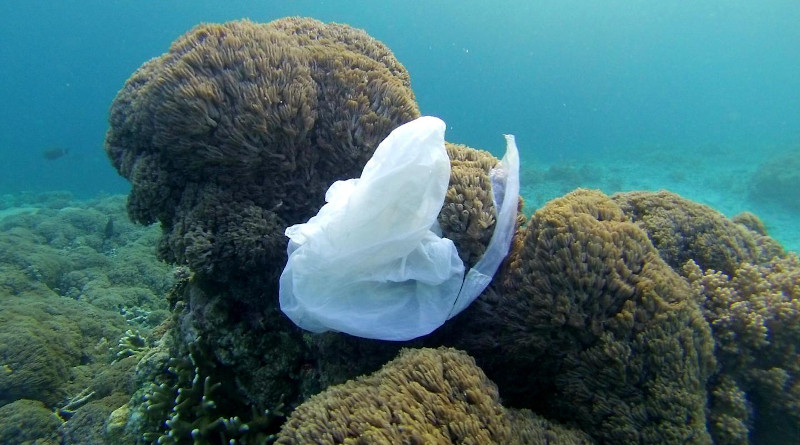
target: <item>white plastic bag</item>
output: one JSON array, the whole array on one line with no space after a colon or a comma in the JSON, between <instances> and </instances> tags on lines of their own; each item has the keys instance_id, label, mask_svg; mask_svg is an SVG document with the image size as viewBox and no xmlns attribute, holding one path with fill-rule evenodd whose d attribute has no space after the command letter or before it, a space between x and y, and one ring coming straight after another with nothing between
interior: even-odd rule
<instances>
[{"instance_id":1,"label":"white plastic bag","mask_svg":"<svg viewBox=\"0 0 800 445\"><path fill-rule=\"evenodd\" d=\"M389 340L408 340L431 332L445 322L452 308L462 283L464 267L451 240L439 236L430 229L437 229L436 219L443 203L450 176L450 163L444 145L445 124L437 117L421 117L394 130L379 146L365 167L360 178L334 183L326 194L326 205L306 223L287 228L289 258L280 280L280 304L283 311L296 325L313 332L335 330L362 337Z\"/></svg>"},{"instance_id":2,"label":"white plastic bag","mask_svg":"<svg viewBox=\"0 0 800 445\"><path fill-rule=\"evenodd\" d=\"M505 155L499 164L492 169L490 173L493 195L493 202L497 213L494 231L489 243L482 257L466 274L464 283L448 318L452 318L471 304L489 284L494 274L503 260L507 256L515 229L515 224L517 213L519 189L519 156L514 135L505 135L507 146Z\"/></svg>"},{"instance_id":3,"label":"white plastic bag","mask_svg":"<svg viewBox=\"0 0 800 445\"><path fill-rule=\"evenodd\" d=\"M494 233L484 255L464 278L464 267L451 240L441 237L437 217L443 204L450 177L450 163L444 145L445 122L433 117L421 117L396 129L380 144L359 178L335 182L326 193L326 204L308 222L287 228L289 258L280 279L280 305L283 312L297 325L311 332L338 331L361 337L385 340L408 340L430 333L471 304L486 287L508 251L514 228L519 188L519 159L513 136L507 135L507 152L503 159L490 173L497 216Z\"/></svg>"}]
</instances>

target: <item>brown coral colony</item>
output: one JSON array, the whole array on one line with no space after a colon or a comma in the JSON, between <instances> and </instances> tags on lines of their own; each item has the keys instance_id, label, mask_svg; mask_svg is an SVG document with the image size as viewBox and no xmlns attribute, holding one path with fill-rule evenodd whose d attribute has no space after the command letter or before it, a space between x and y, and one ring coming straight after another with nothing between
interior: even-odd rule
<instances>
[{"instance_id":1,"label":"brown coral colony","mask_svg":"<svg viewBox=\"0 0 800 445\"><path fill-rule=\"evenodd\" d=\"M246 21L199 25L176 41L165 55L147 62L128 81L112 105L105 150L119 172L133 183L127 209L134 220L143 223L162 222L165 234L159 254L169 261L186 264L218 281L226 281L231 273L278 266L283 260L266 252L242 265L235 256L219 256L225 245L274 233L282 237L283 227L309 219L323 203L324 190L335 180L356 176L381 140L394 128L419 116L407 73L386 47L360 30L337 24L326 25L312 19L290 18L264 24ZM241 210L262 215L248 228L237 214Z\"/></svg>"},{"instance_id":2,"label":"brown coral colony","mask_svg":"<svg viewBox=\"0 0 800 445\"><path fill-rule=\"evenodd\" d=\"M630 192L609 196L582 188L549 202L526 221L520 212L510 255L478 301L433 334L405 345L430 348L407 349L377 372L376 359L396 347L333 333L311 337L290 324L277 309L277 277L286 262L286 226L307 221L323 205L326 188L336 180L357 177L377 146L393 129L420 116L407 72L387 47L360 30L304 18L287 18L264 24L247 21L199 25L175 41L166 54L147 62L131 76L112 104L105 149L115 168L133 184L126 208L132 220L145 224L161 222L158 257L193 271L176 295L171 355L186 358L190 338L199 363L189 375L218 379L230 388L224 408L228 420L278 399L293 410L274 439L281 443L745 443L754 438L782 443L800 429L800 367L796 358L800 340L800 263L769 236L757 216L747 213L731 220L707 207L666 192ZM499 162L490 153L447 142L451 180L438 219L443 236L452 240L467 268L483 256L497 220L489 171ZM189 441L159 421L159 434ZM210 421L214 435L222 426Z\"/></svg>"}]
</instances>

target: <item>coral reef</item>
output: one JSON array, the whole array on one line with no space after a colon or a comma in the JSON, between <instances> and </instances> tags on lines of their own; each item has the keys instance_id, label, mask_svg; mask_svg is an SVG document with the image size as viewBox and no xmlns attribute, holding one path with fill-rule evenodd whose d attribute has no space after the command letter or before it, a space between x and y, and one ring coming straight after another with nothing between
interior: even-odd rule
<instances>
[{"instance_id":1,"label":"coral reef","mask_svg":"<svg viewBox=\"0 0 800 445\"><path fill-rule=\"evenodd\" d=\"M340 24L324 24L313 19L287 18L264 24L242 21L197 26L174 42L169 52L144 64L127 82L112 104L105 150L117 170L133 184L127 207L133 220L147 224L159 220L164 231L158 255L170 262L188 265L194 271L220 282L276 268L285 261L283 230L287 225L301 222L315 214L323 202L324 190L335 180L357 176L381 140L397 126L419 116L407 72L386 47L363 32Z\"/></svg>"},{"instance_id":2,"label":"coral reef","mask_svg":"<svg viewBox=\"0 0 800 445\"><path fill-rule=\"evenodd\" d=\"M587 435L537 417L528 411L516 412L506 409L501 405L496 387L465 353L451 349L428 349L406 350L375 374L332 387L306 401L294 411L282 428L276 444L299 444L378 443L382 444L413 443L447 444L454 443L477 444L521 444L525 443L584 444L594 443Z\"/></svg>"},{"instance_id":3,"label":"coral reef","mask_svg":"<svg viewBox=\"0 0 800 445\"><path fill-rule=\"evenodd\" d=\"M767 230L763 222L754 214L750 212L745 211L738 214L731 218L731 221L735 223L740 224L744 226L751 231L763 236L768 236Z\"/></svg>"},{"instance_id":4,"label":"coral reef","mask_svg":"<svg viewBox=\"0 0 800 445\"><path fill-rule=\"evenodd\" d=\"M743 443L750 432L755 443L787 443L797 438L800 433L800 323L800 262L795 254L784 258L776 258L764 265L742 264L729 276L711 269L703 270L691 260L684 265L684 273L701 297L699 301L705 317L711 325L716 342L716 355L719 364L718 375L712 379L710 426L717 443Z\"/></svg>"},{"instance_id":5,"label":"coral reef","mask_svg":"<svg viewBox=\"0 0 800 445\"><path fill-rule=\"evenodd\" d=\"M796 149L777 156L761 164L749 182L749 199L756 203L767 203L774 204L793 212L800 212L800 150Z\"/></svg>"},{"instance_id":6,"label":"coral reef","mask_svg":"<svg viewBox=\"0 0 800 445\"><path fill-rule=\"evenodd\" d=\"M169 295L174 317L173 334L179 339L170 344L167 354L174 358L188 357L190 344L216 376L233 384L222 393L239 404L241 412L225 411L230 416L250 416L248 405L269 407L279 400L296 403L308 388L318 388L308 369L308 351L302 334L277 308L277 279L286 261L285 227L313 216L324 202L325 190L333 181L357 176L381 140L396 127L419 116L408 73L385 46L362 31L338 24L326 24L312 19L288 18L264 24L247 21L200 25L178 38L167 53L144 64L126 83L112 104L105 149L112 163L134 186L128 200L128 214L139 223L161 222L162 234L158 248L159 258L191 270L191 277ZM163 369L151 371L150 377L167 372L166 362Z\"/></svg>"},{"instance_id":7,"label":"coral reef","mask_svg":"<svg viewBox=\"0 0 800 445\"><path fill-rule=\"evenodd\" d=\"M536 413L550 418L574 421L597 440L610 443L707 443L709 439L705 424L705 381L713 370L713 341L690 288L659 256L643 231L629 221L617 203L599 192L579 190L551 202L535 213L516 239L502 276L484 295L439 334L439 341L468 351L499 386L504 400L511 406L532 408Z\"/></svg>"},{"instance_id":8,"label":"coral reef","mask_svg":"<svg viewBox=\"0 0 800 445\"><path fill-rule=\"evenodd\" d=\"M784 254L783 248L774 240L755 231L750 230L747 225L737 224L709 207L683 198L676 194L665 191L658 192L631 192L614 194L612 198L622 209L626 216L646 232L664 260L678 271L687 260L692 259L702 268L718 270L730 275L740 263L762 263L777 255Z\"/></svg>"},{"instance_id":9,"label":"coral reef","mask_svg":"<svg viewBox=\"0 0 800 445\"><path fill-rule=\"evenodd\" d=\"M647 237L612 200L596 192L578 191L543 207L517 235L512 255L494 285L470 308L437 333L412 344L448 344L466 348L497 383L507 407L501 408L517 443L569 440L579 433L542 418L575 421L596 440L665 443L687 437L687 427L696 433L690 440L704 442L709 436L697 426L704 403L697 388L704 385L708 392L708 429L715 443L786 442L797 435L798 422L797 307L800 270L796 257L780 257L756 265L740 261L731 276L688 262L680 272L692 283L689 287L659 261ZM120 216L111 243L91 240L91 232L105 228L108 218L88 212L94 222L81 224L75 210L41 207L38 211L5 217L3 242L18 243L34 254L26 257L11 247L3 251L3 332L12 353L4 352L2 384L13 395L0 412L11 417L31 406L38 409L7 434L46 440L58 431L64 443L131 441L147 439L215 441L220 437L242 441L272 441L284 416L295 404L330 385L382 366L402 346L332 334L294 337L290 330L277 330L256 344L223 309L212 310L216 317L196 318L191 311L225 302L205 294L215 286L197 283L193 274L179 268L170 300L174 312L168 324L158 328L171 345L152 347L150 324L116 318L134 312L137 304L150 305L153 296L127 302L122 296L126 311L91 296L131 286L150 296L162 292L166 268L152 266L156 231L137 229ZM706 362L707 329L687 299L698 301L717 341L717 367ZM192 322L200 319L222 349L209 356L206 338L191 342ZM78 272L89 280L63 295L62 283ZM114 198L87 206L96 209L106 205L114 216L122 210L122 200ZM58 334L34 324L22 335L18 328L34 321L58 327ZM83 244L106 246L105 261ZM281 314L260 314L263 323L277 323ZM673 420L683 414L691 423L677 429ZM243 377L228 362L252 367ZM49 424L35 433L35 418ZM533 408L536 413L512 410L508 406ZM55 247L44 245L42 239L60 240ZM112 331L100 326L114 319ZM389 437L391 430L369 433ZM215 288L224 294L235 285ZM34 352L19 359L15 352ZM240 358L261 350L246 362Z\"/></svg>"},{"instance_id":10,"label":"coral reef","mask_svg":"<svg viewBox=\"0 0 800 445\"><path fill-rule=\"evenodd\" d=\"M185 443L189 441L196 443L271 443L284 416L281 402L277 401L270 408L259 410L251 405L247 411L242 410L242 400L236 398L235 391L231 392L233 379L217 380L224 378L224 373L216 369L214 364L201 358L201 354L194 345L189 345L190 352L184 357L172 357L157 350L142 362L152 361L156 365L148 372L142 372L140 378L146 385L128 405L123 415L129 425L126 429L146 442L171 443ZM163 369L166 358L166 372L159 372Z\"/></svg>"},{"instance_id":11,"label":"coral reef","mask_svg":"<svg viewBox=\"0 0 800 445\"><path fill-rule=\"evenodd\" d=\"M444 236L454 241L465 267L471 267L479 260L490 240L494 228L496 211L494 207L489 172L499 161L487 152L456 144L446 143L447 153L451 161L451 177L444 204L438 218Z\"/></svg>"},{"instance_id":12,"label":"coral reef","mask_svg":"<svg viewBox=\"0 0 800 445\"><path fill-rule=\"evenodd\" d=\"M419 116L408 73L383 44L348 26L300 18L287 18L264 24L242 21L197 26L175 41L167 53L144 64L127 82L112 105L105 149L115 168L134 185L127 204L130 217L140 223L160 222L163 231L158 250L159 258L191 269L194 278L174 298L177 334L183 339L169 353L175 357L187 356L186 344L193 343L213 362L237 377L236 393L255 406L266 406L282 396L294 401L304 378L295 371L304 366L305 347L301 332L282 315L277 306L277 279L286 261L284 227L304 221L316 213L324 201L324 192L333 181L357 176L381 140L394 128Z\"/></svg>"},{"instance_id":13,"label":"coral reef","mask_svg":"<svg viewBox=\"0 0 800 445\"><path fill-rule=\"evenodd\" d=\"M4 296L0 302L0 355L2 362L0 372L0 404L24 398L40 401L52 407L67 395L67 383L76 381L90 363L97 367L108 362L108 346L104 339L119 337L125 325L121 316L105 313L84 303L57 296L39 296L29 294L22 296Z\"/></svg>"},{"instance_id":14,"label":"coral reef","mask_svg":"<svg viewBox=\"0 0 800 445\"><path fill-rule=\"evenodd\" d=\"M158 232L157 228L145 228L132 224L125 215L123 196L117 196L84 203L60 203L60 209L50 202L29 212L6 217L0 220L0 270L4 272L0 281L0 289L12 295L22 295L28 292L40 294L55 294L81 301L100 309L121 314L136 327L146 331L159 324L167 316L167 305L161 296L170 287L172 282L168 266L154 259L154 245ZM109 232L105 230L112 219L114 228Z\"/></svg>"},{"instance_id":15,"label":"coral reef","mask_svg":"<svg viewBox=\"0 0 800 445\"><path fill-rule=\"evenodd\" d=\"M58 432L61 422L52 411L39 401L21 399L10 403L0 406L0 443L7 444L25 444L56 445L61 444Z\"/></svg>"},{"instance_id":16,"label":"coral reef","mask_svg":"<svg viewBox=\"0 0 800 445\"><path fill-rule=\"evenodd\" d=\"M167 303L160 294L170 285L169 268L154 258L156 229L134 226L125 216L124 197L110 197L87 202L70 201L64 195L25 196L28 201L17 203L28 211L4 216L0 222L0 344L0 405L23 411L27 402L39 404L56 420L61 443L97 443L102 434L107 414L127 401L135 389L131 378L138 359L134 344L147 338L155 327L167 315ZM126 352L115 356L115 345L126 330L140 332L136 341L132 337L122 342ZM8 443L20 443L26 436L21 435ZM32 412L31 422L41 417ZM138 317L127 317L135 311Z\"/></svg>"},{"instance_id":17,"label":"coral reef","mask_svg":"<svg viewBox=\"0 0 800 445\"><path fill-rule=\"evenodd\" d=\"M786 256L755 218L747 214L732 220L671 193L632 192L610 196L582 189L548 203L525 224L521 217L510 255L492 284L474 304L432 335L412 342L390 344L329 333L317 336L301 332L277 308L277 278L286 261L284 228L316 214L331 181L356 176L379 142L395 127L419 115L407 73L388 49L359 29L292 17L265 24L242 21L197 26L173 43L169 52L144 64L127 82L112 105L105 150L116 169L134 185L126 209L136 223L162 223L157 256L179 266L169 293L160 279L136 284L158 272L121 242L125 219L82 212L60 212L75 234L58 225L3 226L10 244L33 238L75 255L79 267L36 246L32 257L0 250L1 288L17 295L46 291L126 316L104 343L108 370L89 373L65 390L64 364L47 365L45 392L13 396L46 399L67 421L60 429L68 441L126 439L164 443L266 442L293 443L591 443L735 443L755 438L786 439L798 423L797 260ZM489 173L497 160L487 153L447 143L452 166L449 189L438 220L444 235L453 239L465 264L473 265L485 249L495 224ZM164 292L171 314L164 324L136 308ZM329 386L378 369L403 346L455 346L476 358L448 348L407 350L375 374L337 386ZM19 388L11 379L17 362L0 370L0 385ZM38 214L19 214L16 221L34 221ZM152 254L155 236L141 243ZM32 339L41 345L59 339ZM119 265L119 277L107 270Z\"/></svg>"}]
</instances>

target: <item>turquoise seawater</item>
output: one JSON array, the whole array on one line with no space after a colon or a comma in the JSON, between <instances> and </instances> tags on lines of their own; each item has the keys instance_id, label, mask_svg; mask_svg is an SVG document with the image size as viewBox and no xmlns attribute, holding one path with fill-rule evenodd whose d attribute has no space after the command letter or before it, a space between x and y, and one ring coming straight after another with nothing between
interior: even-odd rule
<instances>
[{"instance_id":1,"label":"turquoise seawater","mask_svg":"<svg viewBox=\"0 0 800 445\"><path fill-rule=\"evenodd\" d=\"M341 412L322 408L323 427L307 429L332 438L365 427L426 442L415 428L428 425L454 442L495 443L477 433L567 442L574 435L614 443L663 443L713 439L719 443L800 443L800 258L793 254L750 265L778 249L766 241L739 262L726 262L739 251L719 240L741 227L702 227L702 216L693 215L688 230L678 214L647 207L657 217L639 222L653 239L675 219L682 239L668 237L652 256L643 231L613 225L598 203L598 216L558 222L561 210L525 228L527 239L476 304L435 332L409 343L381 342L337 334L312 335L295 327L281 312L277 273L285 264L279 196L272 211L238 201L229 209L205 205L237 194L205 187L182 221L159 212L161 226L131 223L126 205L130 184L117 174L103 150L110 105L127 80L143 63L167 52L172 42L197 24L246 19L264 23L292 15L359 27L388 46L407 69L421 112L447 122L446 140L504 155L506 134L514 134L521 154L520 189L528 216L552 200L583 187L606 192L669 190L732 217L746 210L760 217L770 235L789 250L800 253L800 8L798 0L661 1L629 0L326 0L167 0L1 0L0 5L0 299L0 444L273 443L290 414L299 420L310 395L388 364L411 376L406 389L390 374L372 374L366 386L332 394L334 403L353 395ZM370 404L358 394L376 382L390 388ZM408 401L388 402L397 394L427 401L417 416ZM464 417L449 417L451 409L471 411L486 428ZM414 347L405 354L406 364L389 363L401 346ZM589 233L588 241L560 244L576 233ZM152 203L163 195L145 192L139 202ZM452 345L466 352L420 349Z\"/></svg>"},{"instance_id":2,"label":"turquoise seawater","mask_svg":"<svg viewBox=\"0 0 800 445\"><path fill-rule=\"evenodd\" d=\"M524 195L531 211L547 200L579 186L600 188L605 192L640 189L667 189L731 215L750 209L764 220L771 234L793 250L800 249L799 209L793 198L752 193L754 172L765 162L780 166L800 151L800 3L788 1L716 1L678 2L616 1L261 1L180 1L158 2L110 1L5 1L0 4L0 27L5 37L0 49L0 92L5 103L0 109L0 195L20 192L69 191L78 199L128 191L128 183L116 175L102 151L108 107L128 76L143 62L166 51L174 39L197 23L247 18L264 22L292 14L359 26L389 46L411 74L412 84L423 113L441 117L448 125L447 140L502 154L504 133L514 133L522 151ZM783 182L771 194L800 189L800 173L766 171ZM50 160L43 155L49 150L66 150L66 155Z\"/></svg>"}]
</instances>

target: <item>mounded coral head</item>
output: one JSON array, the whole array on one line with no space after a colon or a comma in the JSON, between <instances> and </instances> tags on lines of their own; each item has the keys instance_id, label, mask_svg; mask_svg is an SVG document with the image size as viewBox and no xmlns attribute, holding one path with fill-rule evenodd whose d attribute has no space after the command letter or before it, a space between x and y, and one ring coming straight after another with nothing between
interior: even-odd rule
<instances>
[{"instance_id":1,"label":"mounded coral head","mask_svg":"<svg viewBox=\"0 0 800 445\"><path fill-rule=\"evenodd\" d=\"M0 406L0 443L17 443L51 445L62 443L57 430L62 423L55 414L42 403L38 401L25 399L19 399L13 402Z\"/></svg>"},{"instance_id":2,"label":"mounded coral head","mask_svg":"<svg viewBox=\"0 0 800 445\"><path fill-rule=\"evenodd\" d=\"M533 311L526 314L529 328L549 329L558 328L562 332L557 336L567 344L587 345L593 343L609 323L618 323L612 319L621 310L624 303L636 295L638 278L646 263L657 258L645 234L627 220L619 207L601 193L587 190L580 190L550 202L533 216L523 236L509 258L509 272L504 279L506 293L530 295L543 300L531 303ZM548 342L547 347L554 346Z\"/></svg>"},{"instance_id":3,"label":"mounded coral head","mask_svg":"<svg viewBox=\"0 0 800 445\"><path fill-rule=\"evenodd\" d=\"M761 164L750 180L749 187L749 197L753 202L774 204L791 212L800 212L800 149L795 149L774 157Z\"/></svg>"},{"instance_id":4,"label":"mounded coral head","mask_svg":"<svg viewBox=\"0 0 800 445\"><path fill-rule=\"evenodd\" d=\"M276 443L285 445L310 443L323 444L348 443L412 444L435 443L439 444L460 443L498 444L541 443L566 444L593 443L587 435L544 420L527 411L506 410L500 403L496 387L475 364L473 359L464 353L453 349L431 349L403 350L399 356L374 374L332 387L306 401L295 410L284 425Z\"/></svg>"},{"instance_id":5,"label":"mounded coral head","mask_svg":"<svg viewBox=\"0 0 800 445\"><path fill-rule=\"evenodd\" d=\"M165 232L159 256L169 261L186 264L201 273L225 282L231 273L243 273L283 259L283 227L305 220L319 209L327 186L335 180L356 176L379 142L395 127L419 115L407 72L382 43L347 25L325 24L311 19L289 18L263 24L246 21L199 25L174 42L168 53L149 61L133 74L112 104L105 149L115 168L134 185L127 206L132 219L142 223L161 222ZM240 259L236 252L249 252Z\"/></svg>"},{"instance_id":6,"label":"mounded coral head","mask_svg":"<svg viewBox=\"0 0 800 445\"><path fill-rule=\"evenodd\" d=\"M658 192L632 192L615 194L612 198L622 209L627 217L645 230L663 259L675 269L679 269L687 260L692 259L702 267L730 273L742 262L761 263L768 261L774 256L784 254L783 248L776 242L763 234L753 230L746 224L738 224L709 207L683 198L676 194L664 191Z\"/></svg>"},{"instance_id":7,"label":"mounded coral head","mask_svg":"<svg viewBox=\"0 0 800 445\"><path fill-rule=\"evenodd\" d=\"M732 222L742 225L753 232L757 233L758 235L767 236L768 234L765 226L758 216L752 213L747 211L743 211L731 218Z\"/></svg>"},{"instance_id":8,"label":"mounded coral head","mask_svg":"<svg viewBox=\"0 0 800 445\"><path fill-rule=\"evenodd\" d=\"M701 443L709 439L705 424L705 382L714 368L713 345L709 328L697 306L690 286L660 258L644 231L631 222L613 200L597 191L579 190L548 203L534 214L526 227L519 231L501 279L460 317L455 319L444 341L472 353L490 377L499 385L504 400L513 406L534 408L539 414L577 422L589 435L609 443L683 443L691 438Z\"/></svg>"},{"instance_id":9,"label":"mounded coral head","mask_svg":"<svg viewBox=\"0 0 800 445\"><path fill-rule=\"evenodd\" d=\"M497 213L493 200L493 193L490 172L500 161L487 152L459 144L446 143L446 149L451 162L451 176L444 203L438 218L444 236L452 240L458 249L460 257L467 267L472 267L482 256L494 232Z\"/></svg>"}]
</instances>

